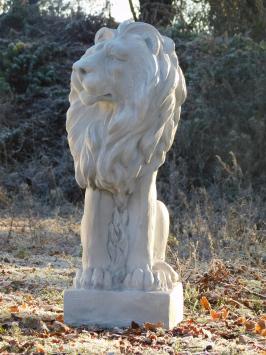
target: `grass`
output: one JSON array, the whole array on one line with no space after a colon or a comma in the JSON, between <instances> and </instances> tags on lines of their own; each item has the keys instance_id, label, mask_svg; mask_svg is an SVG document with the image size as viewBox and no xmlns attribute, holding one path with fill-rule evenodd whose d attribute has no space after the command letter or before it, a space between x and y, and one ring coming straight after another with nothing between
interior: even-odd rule
<instances>
[{"instance_id":1,"label":"grass","mask_svg":"<svg viewBox=\"0 0 266 355\"><path fill-rule=\"evenodd\" d=\"M175 213L179 212L179 219L172 221L173 227L168 246L168 260L180 273L184 285L185 307L185 320L172 330L168 331L158 328L152 331L144 328L123 330L117 329L110 331L105 330L67 327L63 322L63 290L71 285L75 271L81 261L79 227L82 210L69 204L67 214L58 208L51 209L39 201L24 201L23 212L17 201L9 201L7 206L1 210L0 225L0 288L0 353L33 353L104 354L108 353L147 354L205 354L207 350L209 354L265 354L265 339L257 326L262 321L265 304L265 284L262 253L263 247L262 232L254 227L254 208L238 200L228 203L218 201L225 207L219 211L213 200L203 191L198 191L191 200L186 199L186 205L179 200ZM201 301L203 296L207 298L212 311L201 308ZM227 312L225 317L221 317L224 308ZM202 253L202 246L206 249L206 254Z\"/></svg>"}]
</instances>

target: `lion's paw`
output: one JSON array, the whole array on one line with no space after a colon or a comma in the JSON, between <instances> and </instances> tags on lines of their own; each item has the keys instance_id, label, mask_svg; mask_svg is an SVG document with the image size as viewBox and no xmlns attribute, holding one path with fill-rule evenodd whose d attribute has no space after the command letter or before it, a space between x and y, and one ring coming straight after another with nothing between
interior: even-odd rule
<instances>
[{"instance_id":1,"label":"lion's paw","mask_svg":"<svg viewBox=\"0 0 266 355\"><path fill-rule=\"evenodd\" d=\"M128 273L124 281L124 287L127 289L132 289L148 291L154 291L152 290L160 291L164 291L171 290L174 286L178 280L178 276L171 266L164 262L156 262L152 269L147 265L143 268L136 268L132 273Z\"/></svg>"},{"instance_id":2,"label":"lion's paw","mask_svg":"<svg viewBox=\"0 0 266 355\"><path fill-rule=\"evenodd\" d=\"M159 287L159 289L165 290L169 290L173 288L178 281L179 280L179 276L178 275L170 265L163 261L157 261L153 266L152 270L156 276L157 281L158 280L157 284Z\"/></svg>"},{"instance_id":3,"label":"lion's paw","mask_svg":"<svg viewBox=\"0 0 266 355\"><path fill-rule=\"evenodd\" d=\"M111 275L110 272L101 268L95 267L97 268L90 267L83 270L84 271L78 270L78 271L74 280L74 287L78 288L89 289L104 289L106 290L111 289L112 283Z\"/></svg>"},{"instance_id":4,"label":"lion's paw","mask_svg":"<svg viewBox=\"0 0 266 355\"><path fill-rule=\"evenodd\" d=\"M152 271L147 264L144 268L137 268L132 272L127 274L127 275L124 281L124 287L128 289L147 290L153 290L154 278Z\"/></svg>"}]
</instances>

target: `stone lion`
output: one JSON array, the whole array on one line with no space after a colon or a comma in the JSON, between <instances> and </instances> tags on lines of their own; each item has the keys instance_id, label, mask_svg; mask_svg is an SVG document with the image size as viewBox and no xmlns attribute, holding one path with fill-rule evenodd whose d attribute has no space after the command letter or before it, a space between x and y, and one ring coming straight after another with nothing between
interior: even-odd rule
<instances>
[{"instance_id":1,"label":"stone lion","mask_svg":"<svg viewBox=\"0 0 266 355\"><path fill-rule=\"evenodd\" d=\"M84 213L81 226L81 239L83 251L82 262L82 269L78 271L74 281L74 287L81 288L160 290L171 289L178 279L177 273L164 261L169 228L169 217L167 209L163 203L157 200L156 183L157 170L164 163L166 154L173 142L180 115L180 107L186 97L186 88L185 81L176 56L174 42L170 39L161 35L153 26L143 23L125 21L115 30L103 28L98 31L95 37L95 45L89 48L81 58L74 64L71 79L70 107L67 113L67 130L70 149L74 160L76 180L81 187L86 189Z\"/></svg>"}]
</instances>

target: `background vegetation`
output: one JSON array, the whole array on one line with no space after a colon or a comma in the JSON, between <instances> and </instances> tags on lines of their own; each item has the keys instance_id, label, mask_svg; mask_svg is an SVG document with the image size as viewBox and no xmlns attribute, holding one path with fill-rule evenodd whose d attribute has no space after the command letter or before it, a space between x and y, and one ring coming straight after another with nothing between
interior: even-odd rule
<instances>
[{"instance_id":1,"label":"background vegetation","mask_svg":"<svg viewBox=\"0 0 266 355\"><path fill-rule=\"evenodd\" d=\"M158 177L158 197L166 202L171 216L171 234L169 240L168 259L181 276L185 289L185 321L169 332L162 330L159 325L137 326L123 331L116 329L111 332L69 328L63 324L62 290L70 285L81 256L79 231L84 191L79 189L74 179L73 163L68 147L65 128L65 117L68 106L69 83L72 64L93 42L95 33L101 26L116 27L114 19L110 18L108 0L102 15L95 16L83 14L79 1L71 6L61 0L9 0L0 2L0 132L0 279L0 353L73 353L73 349L82 353L96 354L106 352L149 354L209 353L230 354L265 354L266 316L262 314L265 301L262 267L265 263L266 209L266 14L266 0L140 0L138 10L130 0L133 17L153 24L163 33L173 38L178 56L187 81L188 97L182 108L182 116L174 144Z\"/></svg>"},{"instance_id":2,"label":"background vegetation","mask_svg":"<svg viewBox=\"0 0 266 355\"><path fill-rule=\"evenodd\" d=\"M264 260L259 241L263 241L265 235L266 163L266 43L263 39L265 34L265 1L259 0L255 2L232 0L216 1L212 0L196 1L161 1L155 3L151 1L140 1L139 18L158 25L161 31L174 39L178 56L187 81L188 97L184 105L180 126L172 149L164 166L160 171L158 183L159 196L164 199L170 208L172 219L172 233L180 241L179 256L187 256L194 247L203 259L219 252L229 240L237 241L242 247L254 243L255 253L249 246L245 252ZM65 128L65 116L68 105L69 81L72 63L93 43L95 32L102 26L117 26L111 17L85 15L78 6L75 10L63 2L10 0L5 2L0 20L0 185L0 205L5 213L12 206L21 206L20 191L27 191L35 202L41 205L39 212L46 206L61 206L65 214L70 204L79 204L83 199L83 192L78 188L74 179L73 166L67 143ZM162 23L162 12L170 14ZM134 17L136 12L131 2ZM229 226L232 220L235 226Z\"/></svg>"}]
</instances>

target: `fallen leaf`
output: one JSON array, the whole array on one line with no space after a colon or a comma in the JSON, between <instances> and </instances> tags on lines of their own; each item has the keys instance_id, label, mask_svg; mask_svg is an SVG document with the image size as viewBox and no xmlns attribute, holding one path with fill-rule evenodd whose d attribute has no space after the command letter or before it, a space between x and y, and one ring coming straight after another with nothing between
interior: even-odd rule
<instances>
[{"instance_id":1,"label":"fallen leaf","mask_svg":"<svg viewBox=\"0 0 266 355\"><path fill-rule=\"evenodd\" d=\"M19 311L19 307L15 305L9 307L9 311L12 313L18 313Z\"/></svg>"},{"instance_id":2,"label":"fallen leaf","mask_svg":"<svg viewBox=\"0 0 266 355\"><path fill-rule=\"evenodd\" d=\"M173 328L172 332L174 336L181 335L185 335L198 336L204 334L202 329L199 327L195 325L188 324L188 325L181 326L174 328Z\"/></svg>"},{"instance_id":3,"label":"fallen leaf","mask_svg":"<svg viewBox=\"0 0 266 355\"><path fill-rule=\"evenodd\" d=\"M210 315L213 320L226 320L228 316L229 312L229 310L225 308L221 308L223 309L219 311L216 311L212 309L210 311Z\"/></svg>"},{"instance_id":4,"label":"fallen leaf","mask_svg":"<svg viewBox=\"0 0 266 355\"><path fill-rule=\"evenodd\" d=\"M58 321L54 321L51 328L52 328L52 330L58 333L62 333L68 331L69 329L69 327L62 323Z\"/></svg>"},{"instance_id":5,"label":"fallen leaf","mask_svg":"<svg viewBox=\"0 0 266 355\"><path fill-rule=\"evenodd\" d=\"M29 348L34 346L34 342L30 341L26 341L28 342L23 343L21 347L24 351Z\"/></svg>"},{"instance_id":6,"label":"fallen leaf","mask_svg":"<svg viewBox=\"0 0 266 355\"><path fill-rule=\"evenodd\" d=\"M36 350L34 350L38 353L45 353L45 349L44 348L41 344L37 344L36 346Z\"/></svg>"},{"instance_id":7,"label":"fallen leaf","mask_svg":"<svg viewBox=\"0 0 266 355\"><path fill-rule=\"evenodd\" d=\"M202 298L201 296L200 303L203 309L211 311L209 310L211 310L211 306L208 300L204 295Z\"/></svg>"},{"instance_id":8,"label":"fallen leaf","mask_svg":"<svg viewBox=\"0 0 266 355\"><path fill-rule=\"evenodd\" d=\"M46 325L41 319L33 317L27 317L22 320L24 321L22 321L25 327L41 331L48 331L48 329Z\"/></svg>"},{"instance_id":9,"label":"fallen leaf","mask_svg":"<svg viewBox=\"0 0 266 355\"><path fill-rule=\"evenodd\" d=\"M150 330L152 331L157 329L158 328L162 328L164 327L164 323L160 321L156 323L150 323L148 322L144 323L144 327L146 330Z\"/></svg>"},{"instance_id":10,"label":"fallen leaf","mask_svg":"<svg viewBox=\"0 0 266 355\"><path fill-rule=\"evenodd\" d=\"M19 305L19 310L21 311L26 309L28 307L26 303L22 304L20 307Z\"/></svg>"},{"instance_id":11,"label":"fallen leaf","mask_svg":"<svg viewBox=\"0 0 266 355\"><path fill-rule=\"evenodd\" d=\"M247 331L251 331L255 329L255 327L256 323L254 321L250 320L248 321L246 321L245 326Z\"/></svg>"},{"instance_id":12,"label":"fallen leaf","mask_svg":"<svg viewBox=\"0 0 266 355\"><path fill-rule=\"evenodd\" d=\"M64 323L64 318L63 314L60 314L56 316L56 321L63 323Z\"/></svg>"},{"instance_id":13,"label":"fallen leaf","mask_svg":"<svg viewBox=\"0 0 266 355\"><path fill-rule=\"evenodd\" d=\"M222 320L223 318L224 320L228 318L229 312L229 310L225 308L224 307L221 311L222 316Z\"/></svg>"},{"instance_id":14,"label":"fallen leaf","mask_svg":"<svg viewBox=\"0 0 266 355\"><path fill-rule=\"evenodd\" d=\"M260 318L258 322L257 323L260 327L261 329L265 329L266 327L266 320Z\"/></svg>"},{"instance_id":15,"label":"fallen leaf","mask_svg":"<svg viewBox=\"0 0 266 355\"><path fill-rule=\"evenodd\" d=\"M266 329L263 329L260 333L260 335L265 336L266 336Z\"/></svg>"},{"instance_id":16,"label":"fallen leaf","mask_svg":"<svg viewBox=\"0 0 266 355\"><path fill-rule=\"evenodd\" d=\"M258 323L256 323L255 326L255 332L259 334L260 334L263 329L262 329Z\"/></svg>"},{"instance_id":17,"label":"fallen leaf","mask_svg":"<svg viewBox=\"0 0 266 355\"><path fill-rule=\"evenodd\" d=\"M238 325L242 325L246 323L246 318L244 317L240 317L236 319L234 323Z\"/></svg>"},{"instance_id":18,"label":"fallen leaf","mask_svg":"<svg viewBox=\"0 0 266 355\"><path fill-rule=\"evenodd\" d=\"M212 309L210 311L210 315L213 320L217 320L221 319L221 313L216 311Z\"/></svg>"},{"instance_id":19,"label":"fallen leaf","mask_svg":"<svg viewBox=\"0 0 266 355\"><path fill-rule=\"evenodd\" d=\"M155 342L157 341L157 337L155 333L150 333L148 336L148 338Z\"/></svg>"},{"instance_id":20,"label":"fallen leaf","mask_svg":"<svg viewBox=\"0 0 266 355\"><path fill-rule=\"evenodd\" d=\"M140 325L134 321L132 321L131 324L131 328L134 329L139 329L140 327Z\"/></svg>"}]
</instances>

